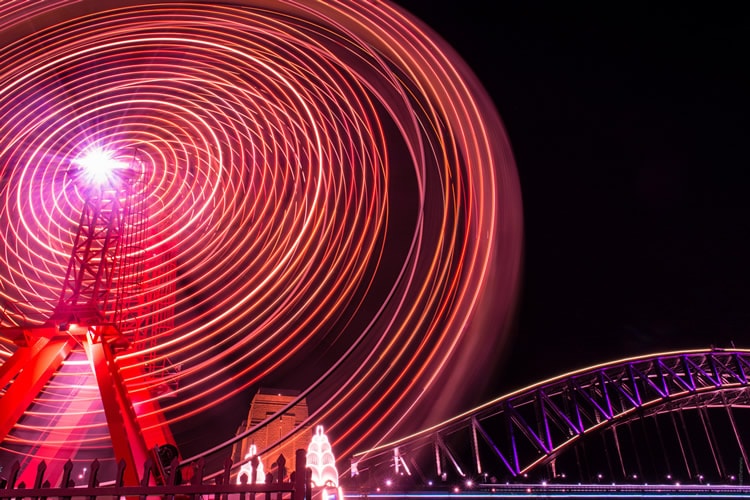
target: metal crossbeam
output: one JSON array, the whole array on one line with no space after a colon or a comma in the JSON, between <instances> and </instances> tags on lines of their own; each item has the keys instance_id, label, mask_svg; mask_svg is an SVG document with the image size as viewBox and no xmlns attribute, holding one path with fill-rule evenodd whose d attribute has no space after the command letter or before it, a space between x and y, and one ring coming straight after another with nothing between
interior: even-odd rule
<instances>
[{"instance_id":1,"label":"metal crossbeam","mask_svg":"<svg viewBox=\"0 0 750 500\"><path fill-rule=\"evenodd\" d=\"M551 464L564 451L587 435L632 422L637 418L690 409L697 409L713 455L715 451L715 432L704 414L707 408L727 408L735 434L740 437L730 408L749 405L747 372L750 368L750 351L739 349L708 349L646 356L612 363L570 373L497 399L431 428L429 432L418 433L398 441L356 454L354 458L359 471L368 470L368 464L385 464L381 457L396 446L402 456L418 457L427 446L439 453L449 449L446 443L450 441L476 443L466 459L453 451L446 457L437 456L435 460L440 464L445 457L464 475L469 473L479 475L489 467L481 461L491 460L505 471L506 477L518 477L544 464ZM620 445L624 445L614 432L613 436L621 463ZM725 468L717 455L713 460L722 472ZM744 445L738 442L742 455L746 455Z\"/></svg>"}]
</instances>

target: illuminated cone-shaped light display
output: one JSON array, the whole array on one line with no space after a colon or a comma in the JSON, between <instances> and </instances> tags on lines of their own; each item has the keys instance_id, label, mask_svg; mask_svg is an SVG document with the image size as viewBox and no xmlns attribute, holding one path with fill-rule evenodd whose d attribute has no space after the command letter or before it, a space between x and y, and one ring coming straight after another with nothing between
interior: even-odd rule
<instances>
[{"instance_id":1,"label":"illuminated cone-shaped light display","mask_svg":"<svg viewBox=\"0 0 750 500\"><path fill-rule=\"evenodd\" d=\"M323 427L319 425L316 429L308 448L307 455L307 464L312 472L311 480L314 486L323 487L321 486L338 487L338 472L335 463L335 458L330 444L326 435L323 431Z\"/></svg>"},{"instance_id":2,"label":"illuminated cone-shaped light display","mask_svg":"<svg viewBox=\"0 0 750 500\"><path fill-rule=\"evenodd\" d=\"M257 462L256 467L255 484L260 484L265 483L265 475L262 462L257 454L257 448L255 444L251 444L245 458L247 460L240 468L237 479L237 484L242 484L243 475L245 475L248 483L252 484L253 463ZM253 456L257 458L257 460L253 460Z\"/></svg>"}]
</instances>

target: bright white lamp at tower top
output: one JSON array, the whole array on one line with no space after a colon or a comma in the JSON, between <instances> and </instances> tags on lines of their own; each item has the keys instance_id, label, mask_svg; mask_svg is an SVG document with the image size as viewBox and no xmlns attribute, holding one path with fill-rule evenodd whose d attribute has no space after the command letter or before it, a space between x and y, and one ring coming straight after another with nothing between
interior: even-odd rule
<instances>
[{"instance_id":1,"label":"bright white lamp at tower top","mask_svg":"<svg viewBox=\"0 0 750 500\"><path fill-rule=\"evenodd\" d=\"M80 177L85 184L92 186L110 185L129 167L128 163L122 161L115 157L115 153L101 148L92 148L79 157L73 160L73 163L81 169L79 172Z\"/></svg>"}]
</instances>

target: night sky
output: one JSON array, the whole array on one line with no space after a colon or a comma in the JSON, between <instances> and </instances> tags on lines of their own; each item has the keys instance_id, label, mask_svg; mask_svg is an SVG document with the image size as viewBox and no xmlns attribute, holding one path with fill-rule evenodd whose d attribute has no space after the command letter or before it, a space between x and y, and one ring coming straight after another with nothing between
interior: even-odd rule
<instances>
[{"instance_id":1,"label":"night sky","mask_svg":"<svg viewBox=\"0 0 750 500\"><path fill-rule=\"evenodd\" d=\"M442 2L405 0L398 3L424 21L457 50L477 75L493 98L512 144L522 188L525 238L524 277L515 335L504 362L499 360L493 396L578 368L625 357L677 349L711 347L750 347L750 267L747 134L748 48L747 16L736 11L702 7L658 7L645 3L571 4L567 2Z\"/></svg>"}]
</instances>

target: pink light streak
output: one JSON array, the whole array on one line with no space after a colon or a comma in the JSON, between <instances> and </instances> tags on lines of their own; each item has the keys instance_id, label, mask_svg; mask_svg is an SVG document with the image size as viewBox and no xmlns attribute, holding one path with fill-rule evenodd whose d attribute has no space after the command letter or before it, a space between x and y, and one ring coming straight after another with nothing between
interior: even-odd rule
<instances>
[{"instance_id":1,"label":"pink light streak","mask_svg":"<svg viewBox=\"0 0 750 500\"><path fill-rule=\"evenodd\" d=\"M34 5L16 0L0 7L0 57L5 62L0 69L0 301L16 304L19 312L8 311L2 325L45 321L59 293L84 197L68 176L72 160L95 144L113 151L136 151L145 168L143 177L149 223L145 266L168 263L176 270L169 283L153 276L141 285L145 302L171 293L175 327L119 361L126 367L146 352L181 368L165 374L177 389L168 396L157 396L173 424L190 429L192 419L225 402L248 395L257 384L274 383L309 391L315 421L324 423L339 457L454 414L460 404L459 392L481 385L507 338L518 289L522 243L521 200L514 160L501 121L480 83L452 49L420 22L389 2L286 0L212 5L202 2L164 3L112 2L88 15L71 0ZM45 407L41 400L34 409L36 430L53 433L59 406ZM54 386L78 390L87 365L67 363L76 376L54 378ZM160 377L129 381L135 391L153 394ZM0 361L15 349L9 339L0 337ZM88 425L102 433L103 420L94 416ZM223 428L205 446L228 438ZM101 438L96 436L81 446L99 447ZM45 29L28 30L32 18Z\"/></svg>"}]
</instances>

